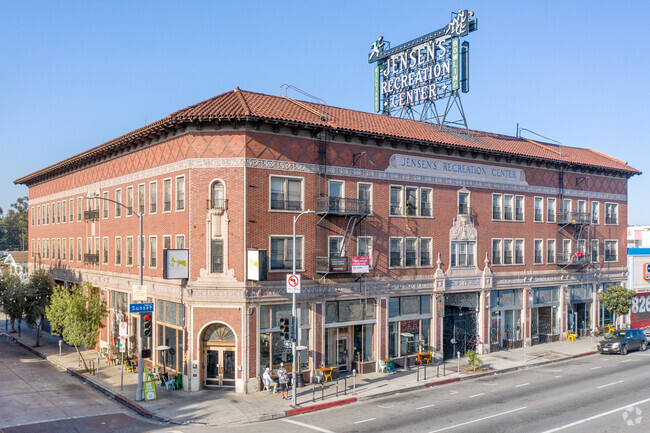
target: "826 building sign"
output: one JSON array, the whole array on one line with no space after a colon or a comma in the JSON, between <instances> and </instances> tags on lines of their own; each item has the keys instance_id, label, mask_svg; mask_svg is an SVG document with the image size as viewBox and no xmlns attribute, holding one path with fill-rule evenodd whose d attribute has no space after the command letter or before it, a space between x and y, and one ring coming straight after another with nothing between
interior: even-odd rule
<instances>
[{"instance_id":1,"label":"826 building sign","mask_svg":"<svg viewBox=\"0 0 650 433\"><path fill-rule=\"evenodd\" d=\"M631 310L630 308L632 328L639 328L643 327L650 326L650 293L638 293L631 301Z\"/></svg>"}]
</instances>

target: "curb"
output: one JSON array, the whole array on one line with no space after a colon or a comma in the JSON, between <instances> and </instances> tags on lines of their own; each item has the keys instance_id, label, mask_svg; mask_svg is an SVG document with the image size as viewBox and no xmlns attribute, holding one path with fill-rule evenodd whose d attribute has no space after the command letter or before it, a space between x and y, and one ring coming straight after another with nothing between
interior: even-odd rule
<instances>
[{"instance_id":1,"label":"curb","mask_svg":"<svg viewBox=\"0 0 650 433\"><path fill-rule=\"evenodd\" d=\"M291 416L314 411L325 409L332 407L345 405L357 402L358 401L356 397L326 403L322 403L310 406L292 409L288 410L284 412L284 416Z\"/></svg>"}]
</instances>

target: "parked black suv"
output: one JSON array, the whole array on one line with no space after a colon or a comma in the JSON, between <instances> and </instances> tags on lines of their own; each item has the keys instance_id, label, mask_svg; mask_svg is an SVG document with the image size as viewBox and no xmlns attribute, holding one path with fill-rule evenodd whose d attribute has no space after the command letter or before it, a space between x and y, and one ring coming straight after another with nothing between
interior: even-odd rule
<instances>
[{"instance_id":1,"label":"parked black suv","mask_svg":"<svg viewBox=\"0 0 650 433\"><path fill-rule=\"evenodd\" d=\"M609 353L619 353L624 356L630 350L640 349L641 351L645 351L648 345L646 336L642 330L638 329L632 329L628 330L618 330L608 333L605 337L605 339L598 342L597 347L600 354Z\"/></svg>"}]
</instances>

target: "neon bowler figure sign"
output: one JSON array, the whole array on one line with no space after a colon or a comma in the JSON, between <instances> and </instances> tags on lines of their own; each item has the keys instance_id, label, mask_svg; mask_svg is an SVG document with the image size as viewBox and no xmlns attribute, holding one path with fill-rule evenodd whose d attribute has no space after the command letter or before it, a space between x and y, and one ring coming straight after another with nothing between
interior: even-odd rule
<instances>
[{"instance_id":1,"label":"neon bowler figure sign","mask_svg":"<svg viewBox=\"0 0 650 433\"><path fill-rule=\"evenodd\" d=\"M414 174L463 180L468 180L515 185L528 185L525 178L524 170L508 167L496 166L438 159L412 156L408 155L395 154L390 158L389 166L385 171L404 174Z\"/></svg>"}]
</instances>

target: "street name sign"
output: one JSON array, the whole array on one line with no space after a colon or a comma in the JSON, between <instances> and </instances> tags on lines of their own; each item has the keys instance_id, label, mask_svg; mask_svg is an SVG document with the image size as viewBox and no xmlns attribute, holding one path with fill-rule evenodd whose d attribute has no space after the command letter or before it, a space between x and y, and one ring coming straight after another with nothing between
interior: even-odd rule
<instances>
[{"instance_id":1,"label":"street name sign","mask_svg":"<svg viewBox=\"0 0 650 433\"><path fill-rule=\"evenodd\" d=\"M154 304L152 303L137 303L133 304L133 303L129 305L129 312L132 313L140 313L153 312L154 308Z\"/></svg>"},{"instance_id":2,"label":"street name sign","mask_svg":"<svg viewBox=\"0 0 650 433\"><path fill-rule=\"evenodd\" d=\"M286 277L286 289L287 293L300 293L301 285L301 275L299 274L287 274Z\"/></svg>"}]
</instances>

